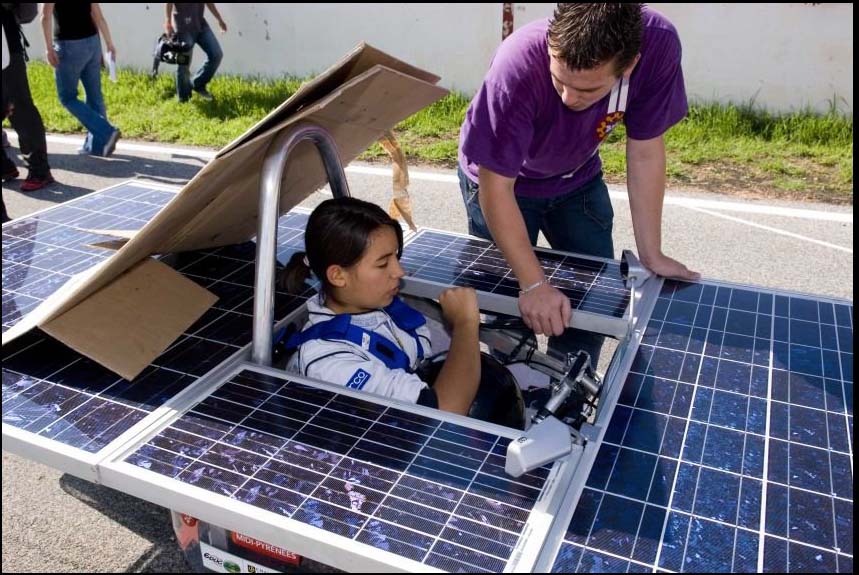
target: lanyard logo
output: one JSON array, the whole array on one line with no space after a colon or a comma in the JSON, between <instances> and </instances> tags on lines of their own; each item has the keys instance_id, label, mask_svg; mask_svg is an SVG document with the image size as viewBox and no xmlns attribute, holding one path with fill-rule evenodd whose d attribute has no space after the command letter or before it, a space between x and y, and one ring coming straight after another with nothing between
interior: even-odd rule
<instances>
[{"instance_id":1,"label":"lanyard logo","mask_svg":"<svg viewBox=\"0 0 859 575\"><path fill-rule=\"evenodd\" d=\"M621 122L624 116L624 112L618 111L609 114L602 120L596 129L596 136L601 143L611 132L615 128L617 124Z\"/></svg>"}]
</instances>

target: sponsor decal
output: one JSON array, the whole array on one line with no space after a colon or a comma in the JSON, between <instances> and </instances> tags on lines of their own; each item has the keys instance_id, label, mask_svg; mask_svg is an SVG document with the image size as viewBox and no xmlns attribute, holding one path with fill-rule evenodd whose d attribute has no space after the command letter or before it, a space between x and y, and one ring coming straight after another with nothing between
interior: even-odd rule
<instances>
[{"instance_id":1,"label":"sponsor decal","mask_svg":"<svg viewBox=\"0 0 859 575\"><path fill-rule=\"evenodd\" d=\"M209 569L216 572L226 572L223 565L224 559L221 551L201 541L201 552L204 566Z\"/></svg>"},{"instance_id":2,"label":"sponsor decal","mask_svg":"<svg viewBox=\"0 0 859 575\"><path fill-rule=\"evenodd\" d=\"M371 374L366 371L362 369L358 369L351 377L347 384L348 388L360 390L364 387L371 377Z\"/></svg>"},{"instance_id":3,"label":"sponsor decal","mask_svg":"<svg viewBox=\"0 0 859 575\"><path fill-rule=\"evenodd\" d=\"M277 560L297 566L299 566L302 557L292 552L259 540L250 537L237 532L230 532L230 538L233 543L239 546L262 554Z\"/></svg>"},{"instance_id":4,"label":"sponsor decal","mask_svg":"<svg viewBox=\"0 0 859 575\"><path fill-rule=\"evenodd\" d=\"M238 556L225 552L210 545L202 541L200 544L204 567L212 571L223 573L279 573L281 572L244 559Z\"/></svg>"}]
</instances>

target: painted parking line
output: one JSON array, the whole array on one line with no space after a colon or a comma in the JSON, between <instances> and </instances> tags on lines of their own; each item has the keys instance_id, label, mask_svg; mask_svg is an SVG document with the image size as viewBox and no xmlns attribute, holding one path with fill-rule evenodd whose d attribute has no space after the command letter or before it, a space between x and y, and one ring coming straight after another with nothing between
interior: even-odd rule
<instances>
[{"instance_id":1,"label":"painted parking line","mask_svg":"<svg viewBox=\"0 0 859 575\"><path fill-rule=\"evenodd\" d=\"M686 208L712 216L722 218L731 221L767 231L773 233L797 239L847 253L852 254L853 249L784 230L735 217L709 210L687 205Z\"/></svg>"}]
</instances>

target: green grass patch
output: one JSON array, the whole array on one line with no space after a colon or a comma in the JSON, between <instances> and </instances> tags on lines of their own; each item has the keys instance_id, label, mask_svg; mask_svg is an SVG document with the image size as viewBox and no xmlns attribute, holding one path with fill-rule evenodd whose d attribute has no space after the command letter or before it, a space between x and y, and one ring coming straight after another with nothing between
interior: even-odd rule
<instances>
[{"instance_id":1,"label":"green grass patch","mask_svg":"<svg viewBox=\"0 0 859 575\"><path fill-rule=\"evenodd\" d=\"M814 198L837 203L852 203L853 179L853 116L838 113L834 108L824 115L806 110L790 114L772 114L751 104L693 104L686 118L666 133L668 185L732 193L753 190L770 196ZM211 103L193 96L189 103L179 104L175 97L175 67L163 66L161 75L152 80L147 73L121 69L118 83L111 83L103 75L103 90L110 120L122 129L125 138L220 148L249 128L296 91L305 78L267 79L218 75L208 87L217 99ZM400 123L394 131L410 161L455 167L459 132L470 99L462 94L453 93ZM32 62L27 68L33 95L49 132L82 133L84 128L58 103L52 69L46 63ZM601 154L607 180L623 183L625 179L625 132L620 125L604 143ZM379 145L373 145L360 157L367 160L384 159L386 155Z\"/></svg>"},{"instance_id":2,"label":"green grass patch","mask_svg":"<svg viewBox=\"0 0 859 575\"><path fill-rule=\"evenodd\" d=\"M175 67L162 66L162 72L154 80L147 74L125 69L119 71L117 83L111 83L103 73L102 89L110 121L121 129L125 138L220 148L244 132L297 90L302 80L294 78L269 81L260 79L218 75L208 87L216 96L216 101L210 103L194 96L188 103L179 103L175 95ZM33 62L28 65L28 75L34 100L42 115L48 132L83 133L83 128L73 116L62 107L56 94L53 69L45 63ZM82 87L79 96L83 98Z\"/></svg>"}]
</instances>

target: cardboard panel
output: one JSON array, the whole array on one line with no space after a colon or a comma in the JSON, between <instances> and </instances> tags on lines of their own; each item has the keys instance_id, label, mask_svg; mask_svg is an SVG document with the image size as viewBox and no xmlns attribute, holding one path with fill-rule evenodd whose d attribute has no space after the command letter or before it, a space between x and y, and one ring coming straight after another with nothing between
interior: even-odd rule
<instances>
[{"instance_id":1,"label":"cardboard panel","mask_svg":"<svg viewBox=\"0 0 859 575\"><path fill-rule=\"evenodd\" d=\"M350 162L394 124L443 96L446 90L377 65L320 102L226 155L211 161L154 218L86 280L74 287L60 289L63 296L47 300L2 335L4 345L27 331L69 310L140 260L152 254L209 248L249 240L255 235L259 193L259 177L265 151L280 130L301 120L312 121L327 129L334 138L343 164ZM296 147L287 169L282 186L281 213L287 211L325 183L326 178L316 151L309 145Z\"/></svg>"},{"instance_id":2,"label":"cardboard panel","mask_svg":"<svg viewBox=\"0 0 859 575\"><path fill-rule=\"evenodd\" d=\"M43 330L80 353L94 360L127 379L132 380L203 314L219 298L161 262L147 258L64 314L42 325Z\"/></svg>"},{"instance_id":3,"label":"cardboard panel","mask_svg":"<svg viewBox=\"0 0 859 575\"><path fill-rule=\"evenodd\" d=\"M180 322L160 321L152 324L152 333L135 335L123 327L138 324L125 321L113 326L113 319L125 316L129 307L153 313L162 295L157 287L136 290L134 297L124 295L113 285L107 295L88 301L149 255L209 248L246 241L256 234L261 170L268 148L280 133L301 122L310 122L329 130L343 163L347 164L398 122L444 96L447 91L434 85L438 77L408 65L369 46L361 45L344 59L299 90L294 96L222 151L193 178L148 224L136 233L107 260L69 283L2 335L4 345L38 325L51 330L81 352L121 374L131 374L148 355L150 361L168 344L182 333L191 314L179 314ZM281 186L281 214L287 211L327 182L326 174L314 145L302 142L290 154ZM84 343L82 335L75 335L77 322L99 325L94 316L104 317L105 338L88 331L91 343ZM209 301L200 313L214 301L195 291L202 298L186 304L193 310ZM132 289L136 284L128 279L120 285ZM121 242L111 242L107 247L117 247ZM126 361L123 354L132 354L133 358Z\"/></svg>"},{"instance_id":4,"label":"cardboard panel","mask_svg":"<svg viewBox=\"0 0 859 575\"><path fill-rule=\"evenodd\" d=\"M335 89L378 64L430 84L435 84L440 80L439 76L405 63L365 43L361 43L334 65L304 84L285 102L246 132L222 149L218 155L224 155L256 136L267 131L289 116L318 101Z\"/></svg>"}]
</instances>

